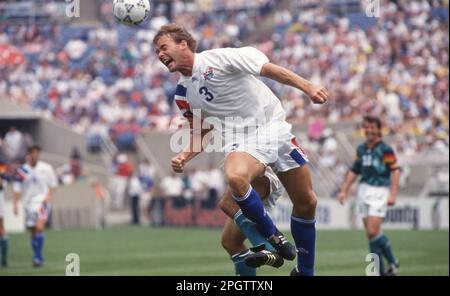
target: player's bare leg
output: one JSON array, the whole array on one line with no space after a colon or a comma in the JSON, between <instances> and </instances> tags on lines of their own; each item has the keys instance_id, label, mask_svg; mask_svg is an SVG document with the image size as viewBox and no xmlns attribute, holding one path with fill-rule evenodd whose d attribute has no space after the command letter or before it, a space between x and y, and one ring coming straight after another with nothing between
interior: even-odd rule
<instances>
[{"instance_id":1,"label":"player's bare leg","mask_svg":"<svg viewBox=\"0 0 450 296\"><path fill-rule=\"evenodd\" d=\"M369 240L373 239L381 233L381 225L383 221L383 218L374 216L367 216L369 217L363 219L364 227L365 227L367 236Z\"/></svg>"},{"instance_id":2,"label":"player's bare leg","mask_svg":"<svg viewBox=\"0 0 450 296\"><path fill-rule=\"evenodd\" d=\"M311 178L308 165L303 166L284 172L279 173L278 177L285 188L293 204L293 210L291 220L291 232L295 241L297 249L297 266L290 275L314 275L315 240L316 235L315 228L315 213L317 202L317 198L313 190Z\"/></svg>"},{"instance_id":3,"label":"player's bare leg","mask_svg":"<svg viewBox=\"0 0 450 296\"><path fill-rule=\"evenodd\" d=\"M8 250L7 240L6 231L4 227L4 222L3 218L0 218L0 265L3 267L7 267L7 248Z\"/></svg>"},{"instance_id":4,"label":"player's bare leg","mask_svg":"<svg viewBox=\"0 0 450 296\"><path fill-rule=\"evenodd\" d=\"M242 152L234 152L230 153L225 162L225 174L231 193L235 196L244 196L248 192L251 182L257 177L262 176L265 170L265 166L260 162L248 153Z\"/></svg>"},{"instance_id":5,"label":"player's bare leg","mask_svg":"<svg viewBox=\"0 0 450 296\"><path fill-rule=\"evenodd\" d=\"M240 209L238 205L234 199L229 188L227 188L224 193L220 201L219 202L219 206L224 213L230 218L234 218L235 215ZM254 188L261 198L263 200L269 196L270 192L270 182L268 178L264 176L254 179L251 183L252 187Z\"/></svg>"},{"instance_id":6,"label":"player's bare leg","mask_svg":"<svg viewBox=\"0 0 450 296\"><path fill-rule=\"evenodd\" d=\"M228 253L231 256L241 253L248 250L244 243L246 238L239 229L231 218L227 218L223 229L222 236L221 240L222 246Z\"/></svg>"},{"instance_id":7,"label":"player's bare leg","mask_svg":"<svg viewBox=\"0 0 450 296\"><path fill-rule=\"evenodd\" d=\"M229 187L234 199L237 203L245 216L251 221L255 223L258 230L275 248L283 258L290 260L294 259L296 255L295 248L287 241L282 233L278 231L269 215L267 215L259 195L250 184L256 177L262 176L265 170L265 166L255 158L246 152L234 152L229 154L225 162L225 174Z\"/></svg>"}]
</instances>

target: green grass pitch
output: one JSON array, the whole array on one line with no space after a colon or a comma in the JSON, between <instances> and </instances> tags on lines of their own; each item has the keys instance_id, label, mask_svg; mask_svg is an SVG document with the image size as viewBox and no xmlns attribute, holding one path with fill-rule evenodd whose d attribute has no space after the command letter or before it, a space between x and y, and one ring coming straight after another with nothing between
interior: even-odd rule
<instances>
[{"instance_id":1,"label":"green grass pitch","mask_svg":"<svg viewBox=\"0 0 450 296\"><path fill-rule=\"evenodd\" d=\"M91 230L66 230L62 231L50 230L46 232L46 244L44 250L45 266L41 268L31 268L31 251L28 233L9 235L9 268L0 270L0 275L65 275L66 263L65 258L68 253L77 253L80 257L80 275L233 275L233 266L220 244L221 229L161 228L122 226L99 231ZM418 231L410 230L408 231L385 231L392 243L394 252L401 262L400 275L449 275L449 231ZM365 257L368 252L367 241L363 231L317 231L316 275L364 275L367 264ZM295 263L287 261L280 269L265 267L258 269L258 275L288 275Z\"/></svg>"}]
</instances>

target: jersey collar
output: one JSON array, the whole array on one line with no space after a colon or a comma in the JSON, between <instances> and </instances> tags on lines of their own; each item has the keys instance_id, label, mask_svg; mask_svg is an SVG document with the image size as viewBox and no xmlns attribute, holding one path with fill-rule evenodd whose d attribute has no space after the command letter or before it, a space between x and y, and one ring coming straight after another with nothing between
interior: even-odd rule
<instances>
[{"instance_id":1,"label":"jersey collar","mask_svg":"<svg viewBox=\"0 0 450 296\"><path fill-rule=\"evenodd\" d=\"M200 67L199 62L200 56L198 53L194 53L194 60L192 70L192 76L184 76L182 73L181 76L180 82L183 82L188 81L194 79L195 75L198 71Z\"/></svg>"},{"instance_id":2,"label":"jersey collar","mask_svg":"<svg viewBox=\"0 0 450 296\"><path fill-rule=\"evenodd\" d=\"M372 150L376 148L376 147L382 143L382 142L381 138L379 141L377 141L373 147L369 147L368 142L365 143L367 149L371 149Z\"/></svg>"}]
</instances>

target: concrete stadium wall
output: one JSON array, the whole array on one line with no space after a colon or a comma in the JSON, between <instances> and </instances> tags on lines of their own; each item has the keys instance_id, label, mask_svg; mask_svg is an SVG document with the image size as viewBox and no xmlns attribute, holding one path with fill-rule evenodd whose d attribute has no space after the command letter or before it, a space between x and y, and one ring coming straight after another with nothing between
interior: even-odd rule
<instances>
[{"instance_id":1,"label":"concrete stadium wall","mask_svg":"<svg viewBox=\"0 0 450 296\"><path fill-rule=\"evenodd\" d=\"M172 152L170 148L170 142L172 134L165 132L152 132L142 135L145 143L154 157L165 176L166 175L171 173L170 159L176 155L177 153ZM204 169L208 168L210 164L217 166L221 165L223 160L223 153L207 153L198 155L193 161L189 163L188 170L195 168L200 169Z\"/></svg>"},{"instance_id":2,"label":"concrete stadium wall","mask_svg":"<svg viewBox=\"0 0 450 296\"><path fill-rule=\"evenodd\" d=\"M417 198L405 197L403 198L398 198L395 206L389 208L383 226L384 229L402 229L406 230L421 229L449 229L449 198ZM340 205L336 199L326 198L319 198L318 204L316 212L317 229L363 229L362 221L357 212L357 208L354 199L347 202L344 206ZM280 229L290 230L290 219L292 208L292 204L288 198L284 197L277 202L276 206L270 214L273 218L274 222Z\"/></svg>"},{"instance_id":3,"label":"concrete stadium wall","mask_svg":"<svg viewBox=\"0 0 450 296\"><path fill-rule=\"evenodd\" d=\"M101 219L102 212L101 203L96 199L94 189L85 181L67 186L59 186L56 191L54 198L51 205L51 210L50 223L52 228L57 229L82 228L94 228L98 226ZM24 222L24 216L21 202L18 216L14 216L12 211L13 197L11 186L8 186L5 195L5 215L4 220L7 231L11 233L16 232L21 232L25 231Z\"/></svg>"}]
</instances>

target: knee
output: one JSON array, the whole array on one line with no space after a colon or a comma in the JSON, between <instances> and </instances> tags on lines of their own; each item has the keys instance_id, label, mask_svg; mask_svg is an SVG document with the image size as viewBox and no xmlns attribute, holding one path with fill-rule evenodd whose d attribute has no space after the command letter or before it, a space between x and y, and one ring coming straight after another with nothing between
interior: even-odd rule
<instances>
[{"instance_id":1,"label":"knee","mask_svg":"<svg viewBox=\"0 0 450 296\"><path fill-rule=\"evenodd\" d=\"M367 232L368 239L372 239L376 237L380 234L380 229L378 227L370 225L368 225L366 230Z\"/></svg>"},{"instance_id":2,"label":"knee","mask_svg":"<svg viewBox=\"0 0 450 296\"><path fill-rule=\"evenodd\" d=\"M40 224L36 225L35 230L36 235L38 233L43 233L45 229L45 225L43 224Z\"/></svg>"},{"instance_id":3,"label":"knee","mask_svg":"<svg viewBox=\"0 0 450 296\"><path fill-rule=\"evenodd\" d=\"M248 190L249 182L247 178L242 175L238 174L231 174L227 176L228 183L233 193L233 194L242 196L245 195L246 191Z\"/></svg>"},{"instance_id":4,"label":"knee","mask_svg":"<svg viewBox=\"0 0 450 296\"><path fill-rule=\"evenodd\" d=\"M317 198L315 194L312 190L309 190L293 200L294 208L294 213L300 214L306 212L315 212L317 205Z\"/></svg>"}]
</instances>

